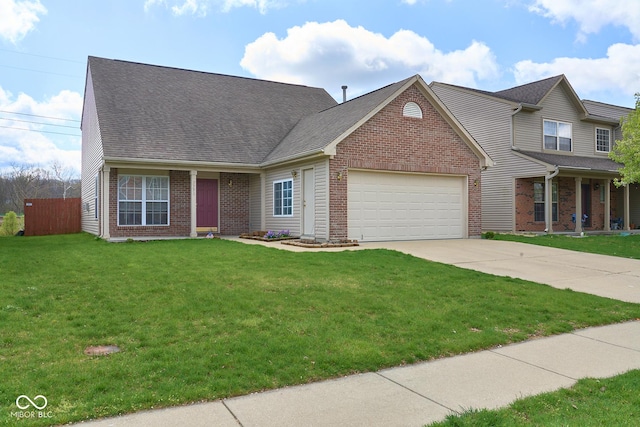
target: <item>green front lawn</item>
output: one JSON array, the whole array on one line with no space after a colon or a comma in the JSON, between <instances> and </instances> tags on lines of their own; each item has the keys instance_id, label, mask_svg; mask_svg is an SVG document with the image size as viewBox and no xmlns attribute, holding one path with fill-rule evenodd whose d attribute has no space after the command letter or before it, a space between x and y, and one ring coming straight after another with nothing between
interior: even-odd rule
<instances>
[{"instance_id":1,"label":"green front lawn","mask_svg":"<svg viewBox=\"0 0 640 427\"><path fill-rule=\"evenodd\" d=\"M496 234L494 238L497 240L504 240L520 242L585 252L629 258L640 259L640 234L626 234L606 235L590 235L588 234L584 237L578 237L554 234L550 235L528 236L505 234Z\"/></svg>"},{"instance_id":2,"label":"green front lawn","mask_svg":"<svg viewBox=\"0 0 640 427\"><path fill-rule=\"evenodd\" d=\"M208 239L112 244L83 235L0 238L0 424L26 426L64 423L140 410L221 398L467 352L538 336L565 332L578 328L640 318L640 305L620 302L519 280L487 275L384 250L297 253L241 243ZM16 419L16 397L45 395L51 419ZM97 345L119 345L123 351L105 357L84 355L84 348Z\"/></svg>"},{"instance_id":3,"label":"green front lawn","mask_svg":"<svg viewBox=\"0 0 640 427\"><path fill-rule=\"evenodd\" d=\"M613 426L637 426L640 415L640 370L635 370L612 378L604 379L589 378L578 381L573 387L518 400L506 408L498 410L472 410L460 416L449 416L445 421L431 424L431 427L486 427L539 426L571 426L590 427Z\"/></svg>"}]
</instances>

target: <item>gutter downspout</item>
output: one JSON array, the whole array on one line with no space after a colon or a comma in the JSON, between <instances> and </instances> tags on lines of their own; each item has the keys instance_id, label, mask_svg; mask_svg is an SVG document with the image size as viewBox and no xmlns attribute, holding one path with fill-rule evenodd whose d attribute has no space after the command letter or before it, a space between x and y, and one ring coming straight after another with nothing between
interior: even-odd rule
<instances>
[{"instance_id":1,"label":"gutter downspout","mask_svg":"<svg viewBox=\"0 0 640 427\"><path fill-rule=\"evenodd\" d=\"M552 182L554 177L558 175L559 171L559 168L556 164L555 169L552 173L545 175L545 224L546 226L545 231L549 234L553 234L552 205Z\"/></svg>"},{"instance_id":2,"label":"gutter downspout","mask_svg":"<svg viewBox=\"0 0 640 427\"><path fill-rule=\"evenodd\" d=\"M514 119L515 115L521 111L523 107L522 104L519 104L517 109L513 111L511 115L512 117L510 131L511 149L516 149L515 145L514 136Z\"/></svg>"}]
</instances>

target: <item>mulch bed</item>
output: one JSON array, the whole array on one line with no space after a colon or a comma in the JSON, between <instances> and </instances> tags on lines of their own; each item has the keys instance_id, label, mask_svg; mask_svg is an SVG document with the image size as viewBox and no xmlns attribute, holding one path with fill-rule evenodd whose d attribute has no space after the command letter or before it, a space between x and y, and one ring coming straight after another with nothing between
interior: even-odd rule
<instances>
[{"instance_id":1,"label":"mulch bed","mask_svg":"<svg viewBox=\"0 0 640 427\"><path fill-rule=\"evenodd\" d=\"M298 239L298 237L292 236L281 237L275 238L269 238L263 237L268 233L266 232L261 231L257 232L249 233L244 233L239 236L241 238L254 240L267 241L278 241L287 240Z\"/></svg>"},{"instance_id":2,"label":"mulch bed","mask_svg":"<svg viewBox=\"0 0 640 427\"><path fill-rule=\"evenodd\" d=\"M358 240L346 240L323 242L319 242L312 240L293 240L289 241L284 241L280 243L287 245L303 247L308 248L323 248L346 247L359 246Z\"/></svg>"}]
</instances>

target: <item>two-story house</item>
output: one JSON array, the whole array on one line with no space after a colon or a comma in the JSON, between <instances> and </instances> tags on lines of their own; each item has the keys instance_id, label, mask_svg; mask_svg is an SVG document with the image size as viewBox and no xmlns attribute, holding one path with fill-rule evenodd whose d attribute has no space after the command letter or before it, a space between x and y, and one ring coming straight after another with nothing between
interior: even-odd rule
<instances>
[{"instance_id":1,"label":"two-story house","mask_svg":"<svg viewBox=\"0 0 640 427\"><path fill-rule=\"evenodd\" d=\"M580 232L587 230L629 229L640 223L640 192L636 186L616 187L612 181L618 176L619 165L607 157L616 139L621 139L620 118L630 113L631 109L590 101L581 101L565 76L560 75L498 92L490 92L436 82L430 85L432 89L494 161L495 166L482 172L482 229L486 231L519 232Z\"/></svg>"}]
</instances>

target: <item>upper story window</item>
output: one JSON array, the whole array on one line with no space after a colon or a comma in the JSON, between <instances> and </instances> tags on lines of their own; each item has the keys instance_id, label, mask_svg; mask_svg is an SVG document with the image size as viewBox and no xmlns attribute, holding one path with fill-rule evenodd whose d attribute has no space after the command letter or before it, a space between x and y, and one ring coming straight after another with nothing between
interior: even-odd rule
<instances>
[{"instance_id":1,"label":"upper story window","mask_svg":"<svg viewBox=\"0 0 640 427\"><path fill-rule=\"evenodd\" d=\"M118 225L136 225L140 226L151 225L169 225L169 177L163 176L144 176L120 175L118 179Z\"/></svg>"},{"instance_id":2,"label":"upper story window","mask_svg":"<svg viewBox=\"0 0 640 427\"><path fill-rule=\"evenodd\" d=\"M611 133L610 129L602 128L596 128L596 152L602 153L606 153L610 152L611 148Z\"/></svg>"},{"instance_id":3,"label":"upper story window","mask_svg":"<svg viewBox=\"0 0 640 427\"><path fill-rule=\"evenodd\" d=\"M418 118L423 118L422 110L418 104L414 102L409 102L404 105L403 110L403 116L407 117Z\"/></svg>"},{"instance_id":4,"label":"upper story window","mask_svg":"<svg viewBox=\"0 0 640 427\"><path fill-rule=\"evenodd\" d=\"M549 150L554 150L572 152L572 127L571 123L548 120L544 120L544 149Z\"/></svg>"},{"instance_id":5,"label":"upper story window","mask_svg":"<svg viewBox=\"0 0 640 427\"><path fill-rule=\"evenodd\" d=\"M293 214L292 208L293 204L293 179L285 179L287 180L275 181L273 185L274 202L273 211L273 216L292 216Z\"/></svg>"}]
</instances>

